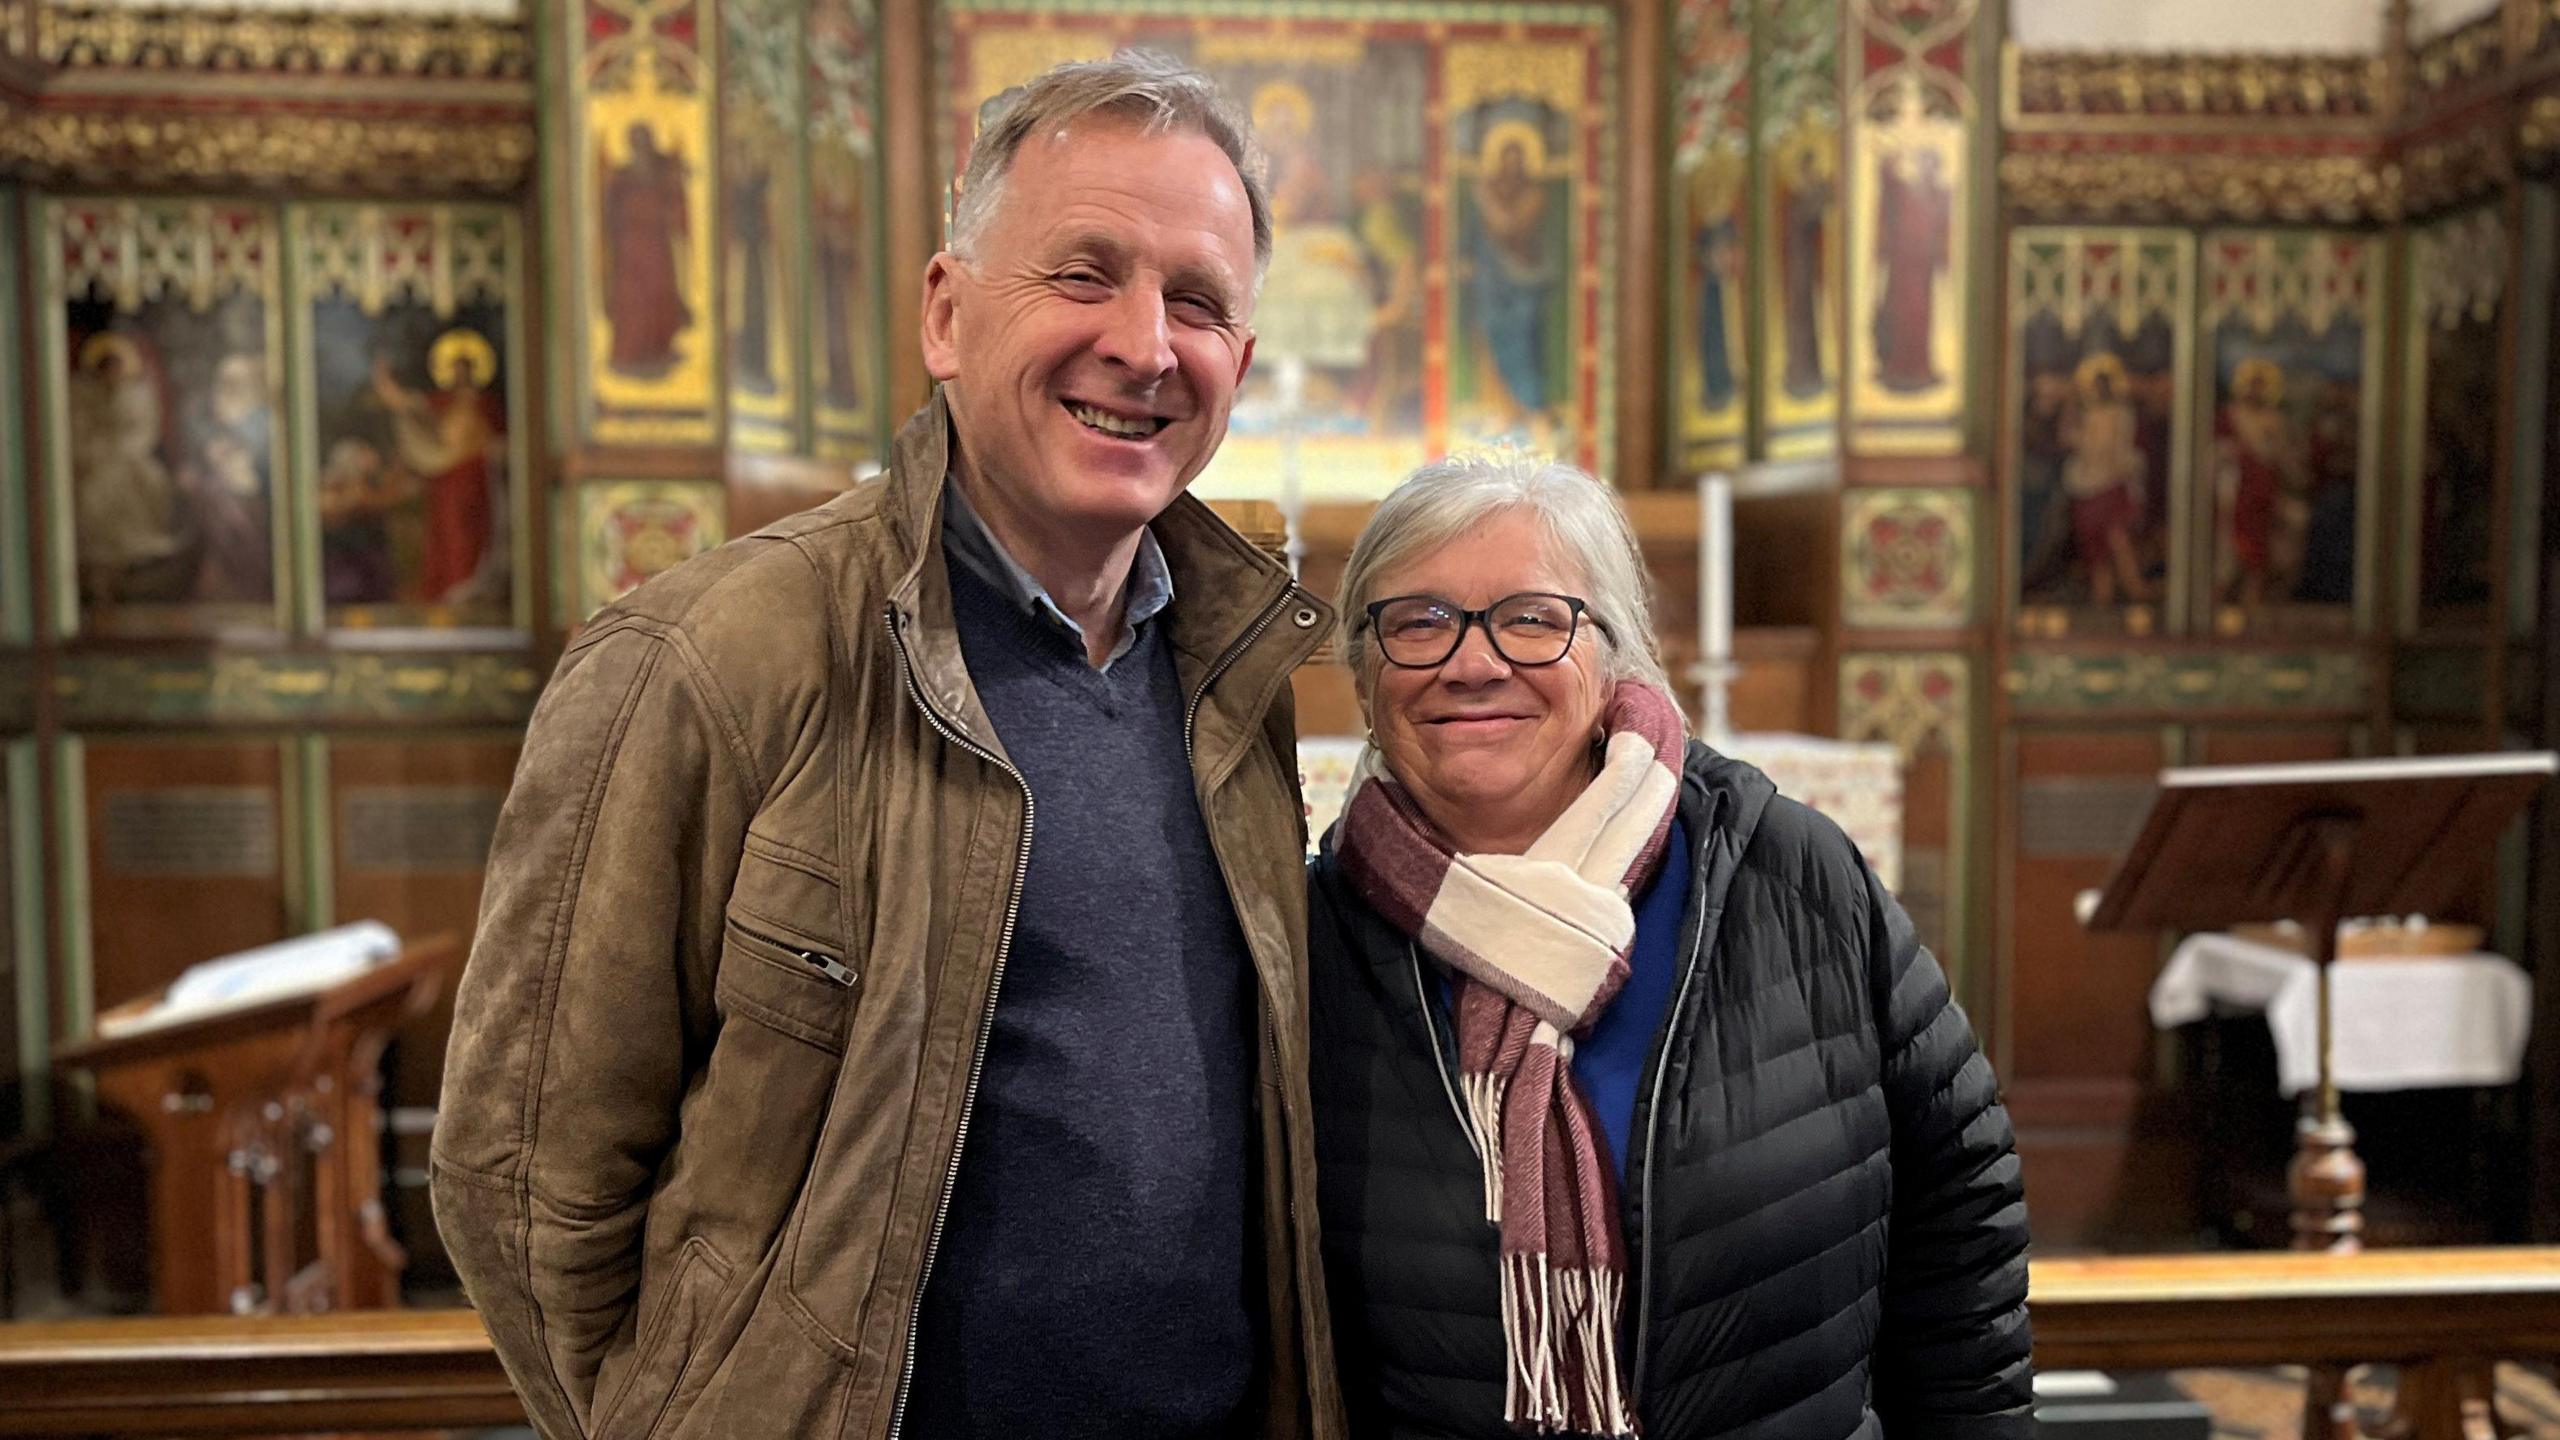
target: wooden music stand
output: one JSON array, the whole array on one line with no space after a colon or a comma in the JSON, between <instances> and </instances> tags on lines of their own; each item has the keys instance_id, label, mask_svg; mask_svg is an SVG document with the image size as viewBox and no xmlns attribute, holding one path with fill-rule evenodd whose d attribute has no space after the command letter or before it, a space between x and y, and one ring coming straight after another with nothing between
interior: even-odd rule
<instances>
[{"instance_id":1,"label":"wooden music stand","mask_svg":"<svg viewBox=\"0 0 2560 1440\"><path fill-rule=\"evenodd\" d=\"M398 956L327 986L158 1026L80 1040L56 1051L55 1066L92 1073L100 1098L125 1111L143 1129L151 1149L154 1298L160 1313L300 1313L393 1305L406 1256L389 1232L381 1196L380 1059L398 1026L431 1006L464 954L455 938L442 935L406 946Z\"/></svg>"},{"instance_id":2,"label":"wooden music stand","mask_svg":"<svg viewBox=\"0 0 2560 1440\"><path fill-rule=\"evenodd\" d=\"M2143 829L2083 922L2098 931L2209 930L2289 919L2303 925L2318 968L2318 1087L2315 1112L2301 1119L2287 1181L2295 1249L2349 1252L2360 1247L2365 1173L2340 1108L2332 1066L2331 964L2336 957L2339 925L2348 916L2438 914L2478 876L2505 826L2560 768L2560 755L2529 753L2166 770Z\"/></svg>"}]
</instances>

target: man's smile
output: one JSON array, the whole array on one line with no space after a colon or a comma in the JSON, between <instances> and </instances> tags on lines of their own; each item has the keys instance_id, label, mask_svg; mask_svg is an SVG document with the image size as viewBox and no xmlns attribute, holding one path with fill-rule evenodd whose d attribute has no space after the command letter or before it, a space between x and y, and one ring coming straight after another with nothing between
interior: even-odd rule
<instances>
[{"instance_id":1,"label":"man's smile","mask_svg":"<svg viewBox=\"0 0 2560 1440\"><path fill-rule=\"evenodd\" d=\"M1169 418L1160 416L1123 414L1083 402L1065 399L1061 404L1068 414L1086 428L1100 434L1123 440L1142 440L1153 436L1171 423Z\"/></svg>"}]
</instances>

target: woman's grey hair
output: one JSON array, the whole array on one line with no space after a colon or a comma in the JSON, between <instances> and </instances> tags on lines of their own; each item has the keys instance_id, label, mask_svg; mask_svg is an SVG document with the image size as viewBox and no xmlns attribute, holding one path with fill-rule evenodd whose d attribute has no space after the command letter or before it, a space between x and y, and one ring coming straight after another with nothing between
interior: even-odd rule
<instances>
[{"instance_id":1,"label":"woman's grey hair","mask_svg":"<svg viewBox=\"0 0 2560 1440\"><path fill-rule=\"evenodd\" d=\"M1353 671L1364 705L1383 657L1368 637L1366 605L1383 596L1372 593L1380 580L1504 511L1525 511L1535 516L1550 538L1556 560L1580 571L1590 618L1598 621L1607 678L1642 680L1678 701L1661 661L1651 616L1651 580L1626 514L1611 488L1577 468L1543 456L1496 452L1450 456L1417 469L1382 501L1351 549L1338 597L1340 654Z\"/></svg>"},{"instance_id":2,"label":"woman's grey hair","mask_svg":"<svg viewBox=\"0 0 2560 1440\"><path fill-rule=\"evenodd\" d=\"M1157 52L1131 48L1099 61L1063 63L986 101L979 109L978 125L951 220L950 249L970 259L1001 201L1007 175L1020 148L1034 135L1052 133L1084 115L1105 114L1136 121L1146 132L1195 132L1215 143L1234 165L1243 182L1251 214L1255 262L1254 285L1257 294L1272 250L1272 228L1267 191L1267 163L1246 117L1225 100L1209 77Z\"/></svg>"}]
</instances>

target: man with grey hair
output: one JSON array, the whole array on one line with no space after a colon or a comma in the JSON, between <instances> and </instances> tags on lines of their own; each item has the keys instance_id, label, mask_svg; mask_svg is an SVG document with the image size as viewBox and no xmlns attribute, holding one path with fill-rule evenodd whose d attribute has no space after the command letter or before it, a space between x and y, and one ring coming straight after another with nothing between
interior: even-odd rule
<instances>
[{"instance_id":1,"label":"man with grey hair","mask_svg":"<svg viewBox=\"0 0 2560 1440\"><path fill-rule=\"evenodd\" d=\"M538 1428L549 1438L1339 1435L1318 1257L1305 1048L1303 840L1288 677L1325 633L1325 608L1183 491L1219 446L1244 371L1270 227L1250 135L1199 74L1140 54L1051 70L984 112L950 242L924 274L921 346L939 391L898 436L884 480L674 569L589 622L538 707L495 844L476 946L460 991L433 1171L438 1214L460 1272Z\"/></svg>"}]
</instances>

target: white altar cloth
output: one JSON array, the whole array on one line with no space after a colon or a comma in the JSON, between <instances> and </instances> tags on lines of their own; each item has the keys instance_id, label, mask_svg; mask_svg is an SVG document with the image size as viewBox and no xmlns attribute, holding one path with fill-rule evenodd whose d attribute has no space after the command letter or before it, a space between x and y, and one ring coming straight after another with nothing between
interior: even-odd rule
<instances>
[{"instance_id":1,"label":"white altar cloth","mask_svg":"<svg viewBox=\"0 0 2560 1440\"><path fill-rule=\"evenodd\" d=\"M2355 1091L2507 1085L2519 1079L2530 1021L2531 981L2521 968L2499 955L2475 954L2405 958L2357 957L2332 966L2333 1070L2340 1089ZM2182 941L2153 985L2148 1002L2154 1025L2164 1030L2206 1017L2213 1002L2264 1012L2273 1039L2281 1091L2290 1097L2317 1085L2317 972L2308 957L2220 933L2202 933Z\"/></svg>"}]
</instances>

